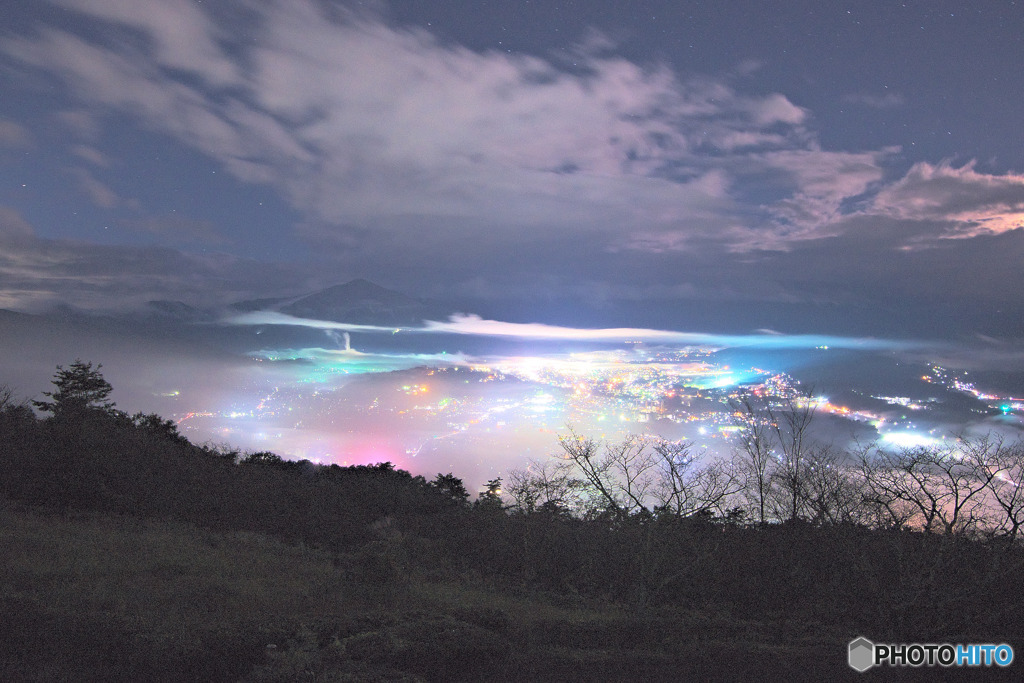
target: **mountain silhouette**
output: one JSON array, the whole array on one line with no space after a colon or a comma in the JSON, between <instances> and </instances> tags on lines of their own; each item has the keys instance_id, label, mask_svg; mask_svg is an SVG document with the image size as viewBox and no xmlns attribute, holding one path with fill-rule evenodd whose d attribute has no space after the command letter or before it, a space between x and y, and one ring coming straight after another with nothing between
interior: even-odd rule
<instances>
[{"instance_id":1,"label":"mountain silhouette","mask_svg":"<svg viewBox=\"0 0 1024 683\"><path fill-rule=\"evenodd\" d=\"M315 293L291 299L264 299L239 302L231 306L237 310L274 310L297 317L357 324L407 326L418 325L427 319L445 320L451 312L436 304L420 300L362 279L356 279L343 284L336 285Z\"/></svg>"}]
</instances>

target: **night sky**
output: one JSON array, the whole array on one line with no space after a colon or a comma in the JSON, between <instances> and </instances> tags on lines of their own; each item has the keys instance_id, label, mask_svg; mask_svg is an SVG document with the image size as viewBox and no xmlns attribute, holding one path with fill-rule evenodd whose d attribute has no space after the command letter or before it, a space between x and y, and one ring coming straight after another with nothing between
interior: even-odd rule
<instances>
[{"instance_id":1,"label":"night sky","mask_svg":"<svg viewBox=\"0 0 1024 683\"><path fill-rule=\"evenodd\" d=\"M660 317L685 330L685 312L704 311L694 326L810 333L818 322L851 334L1024 336L1024 148L1020 117L1024 107L1024 7L1015 2L689 2L676 0L317 2L309 0L4 0L0 25L0 308L37 312L62 303L89 310L127 309L154 298L209 305L258 296L303 293L359 277L420 296L475 304L486 316L578 324L579 310L607 314L601 323L650 324Z\"/></svg>"}]
</instances>

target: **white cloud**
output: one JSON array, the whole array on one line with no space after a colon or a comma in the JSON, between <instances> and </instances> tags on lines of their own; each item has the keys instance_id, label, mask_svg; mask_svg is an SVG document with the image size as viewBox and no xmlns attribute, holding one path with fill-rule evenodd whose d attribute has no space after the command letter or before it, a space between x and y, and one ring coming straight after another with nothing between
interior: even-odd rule
<instances>
[{"instance_id":1,"label":"white cloud","mask_svg":"<svg viewBox=\"0 0 1024 683\"><path fill-rule=\"evenodd\" d=\"M82 159L87 161L96 166L105 168L110 166L110 162L107 156L94 147L86 145L74 145L71 149L72 154Z\"/></svg>"},{"instance_id":2,"label":"white cloud","mask_svg":"<svg viewBox=\"0 0 1024 683\"><path fill-rule=\"evenodd\" d=\"M189 0L54 0L64 7L131 28L144 34L151 42L152 54L161 66L183 70L199 75L218 85L227 85L237 82L238 76L236 65L227 59L217 44L217 29L201 9L201 5Z\"/></svg>"},{"instance_id":3,"label":"white cloud","mask_svg":"<svg viewBox=\"0 0 1024 683\"><path fill-rule=\"evenodd\" d=\"M611 54L607 40L581 49L573 72L538 57L476 51L444 44L423 30L394 28L374 18L338 10L328 16L320 4L305 0L246 5L254 22L244 41L233 36L202 6L183 1L60 0L65 6L138 33L145 41L96 42L65 30L43 27L35 37L9 38L1 47L11 57L62 76L84 101L129 113L213 157L242 180L272 184L310 218L322 238L327 224L352 225L401 239L428 237L419 226L446 226L437 239L489 239L514 227L528 237L583 231L609 247L670 243L682 249L693 236L737 237L740 217L731 195L731 177L751 156L771 151L802 155L801 168L842 166L841 153L817 150L806 128L807 112L779 93L751 97L737 92L723 80L683 77L662 66L644 67ZM823 189L824 179L794 171L792 197L834 205L848 188ZM778 234L778 226L766 222L749 228ZM870 164L870 155L851 155L852 162Z\"/></svg>"},{"instance_id":4,"label":"white cloud","mask_svg":"<svg viewBox=\"0 0 1024 683\"><path fill-rule=\"evenodd\" d=\"M95 206L107 209L113 208L122 203L122 199L108 186L96 178L88 170L81 168L73 168L68 171L75 180L78 187L82 193L86 195Z\"/></svg>"},{"instance_id":5,"label":"white cloud","mask_svg":"<svg viewBox=\"0 0 1024 683\"><path fill-rule=\"evenodd\" d=\"M403 332L414 334L447 334L539 340L552 340L594 342L621 342L629 340L642 340L646 342L701 345L723 348L732 347L771 348L813 348L825 344L839 348L877 349L912 348L914 343L887 340L810 335L786 335L773 331L764 331L751 335L720 335L641 328L586 328L559 326L539 323L516 323L485 319L475 315L455 314L446 321L424 321L423 326L415 328L401 328ZM236 325L276 325L356 332L394 333L394 328L301 318L270 311L261 311L236 315L224 321Z\"/></svg>"},{"instance_id":6,"label":"white cloud","mask_svg":"<svg viewBox=\"0 0 1024 683\"><path fill-rule=\"evenodd\" d=\"M1010 173L1001 175L987 174L976 171L974 162L956 168L947 163L935 165L922 162L913 166L905 177L881 190L874 199L871 210L882 215L912 221L923 221L943 224L942 232L933 236L965 238L983 234L997 234L1024 226L1024 175Z\"/></svg>"},{"instance_id":7,"label":"white cloud","mask_svg":"<svg viewBox=\"0 0 1024 683\"><path fill-rule=\"evenodd\" d=\"M734 285L738 296L776 292L803 297L770 273L754 273L765 250L809 256L842 246L864 260L907 243L932 244L939 238L1001 232L1021 224L1024 180L1015 174L989 175L968 167L920 164L894 183L886 175L899 150L822 150L811 113L780 93L750 95L735 76L695 77L658 65L642 65L616 55L614 45L594 34L575 52L572 70L554 59L470 49L441 41L426 30L391 26L375 15L354 13L309 0L209 5L151 0L60 0L105 25L106 31L80 30L73 22L2 40L0 54L60 78L83 106L56 116L91 145L71 149L100 175L107 156L99 129L110 111L206 153L243 181L272 186L302 214L299 234L342 267L442 272L457 284L479 276L514 279L527 289L549 274L543 288L625 280L617 265L627 259L636 274L655 262L665 277L693 297ZM116 195L84 171L76 177L97 204L117 203ZM199 240L205 227L141 222L133 226L170 235L182 230ZM244 34L233 34L222 19L228 5L247 16Z\"/></svg>"},{"instance_id":8,"label":"white cloud","mask_svg":"<svg viewBox=\"0 0 1024 683\"><path fill-rule=\"evenodd\" d=\"M58 112L53 115L54 120L60 125L78 136L87 140L95 140L98 136L100 132L100 125L95 116L91 113L83 109L70 110Z\"/></svg>"},{"instance_id":9,"label":"white cloud","mask_svg":"<svg viewBox=\"0 0 1024 683\"><path fill-rule=\"evenodd\" d=\"M771 126L778 123L787 124L800 124L806 119L806 111L790 102L786 97L780 94L773 94L764 98L755 100L752 107L755 122L761 126Z\"/></svg>"},{"instance_id":10,"label":"white cloud","mask_svg":"<svg viewBox=\"0 0 1024 683\"><path fill-rule=\"evenodd\" d=\"M767 171L775 175L790 178L791 194L767 207L779 227L777 231L764 234L760 246L777 246L793 239L824 237L835 233L834 224L841 219L843 202L863 194L884 178L881 164L886 156L897 150L891 148L875 152L834 152L815 149L773 151L757 156L757 162ZM757 242L757 235L751 235L752 241Z\"/></svg>"}]
</instances>

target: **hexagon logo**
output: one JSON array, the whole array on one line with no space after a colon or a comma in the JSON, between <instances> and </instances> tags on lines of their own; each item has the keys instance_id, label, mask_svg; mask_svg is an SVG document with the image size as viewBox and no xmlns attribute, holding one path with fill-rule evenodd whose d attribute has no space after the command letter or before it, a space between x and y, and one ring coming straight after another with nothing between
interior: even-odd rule
<instances>
[{"instance_id":1,"label":"hexagon logo","mask_svg":"<svg viewBox=\"0 0 1024 683\"><path fill-rule=\"evenodd\" d=\"M859 637L849 643L848 650L848 660L849 666L859 672L863 672L872 667L874 663L874 644L870 641L863 637Z\"/></svg>"}]
</instances>

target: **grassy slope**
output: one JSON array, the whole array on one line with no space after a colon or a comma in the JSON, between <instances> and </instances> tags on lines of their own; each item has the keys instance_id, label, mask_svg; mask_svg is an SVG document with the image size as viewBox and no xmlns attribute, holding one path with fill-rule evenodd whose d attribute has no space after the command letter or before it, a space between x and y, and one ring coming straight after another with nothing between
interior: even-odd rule
<instances>
[{"instance_id":1,"label":"grassy slope","mask_svg":"<svg viewBox=\"0 0 1024 683\"><path fill-rule=\"evenodd\" d=\"M265 537L249 533L216 534L181 524L101 515L49 516L10 507L0 510L0 544L6 551L0 570L0 597L5 615L0 648L0 679L52 678L101 672L120 678L231 678L242 674L263 658L265 645L288 634L290 621L342 613L348 604L331 559L322 554L288 546Z\"/></svg>"},{"instance_id":2,"label":"grassy slope","mask_svg":"<svg viewBox=\"0 0 1024 683\"><path fill-rule=\"evenodd\" d=\"M794 680L853 673L845 667L845 636L818 625L751 622L733 615L653 608L631 613L607 604L527 592L519 594L455 581L428 581L407 577L383 581L379 570L388 553L387 540L359 553L337 554L296 547L253 533L217 533L180 523L98 514L54 515L8 504L0 509L0 547L6 548L0 568L0 680L403 680L678 680L681 676L762 678L769 673Z\"/></svg>"}]
</instances>

